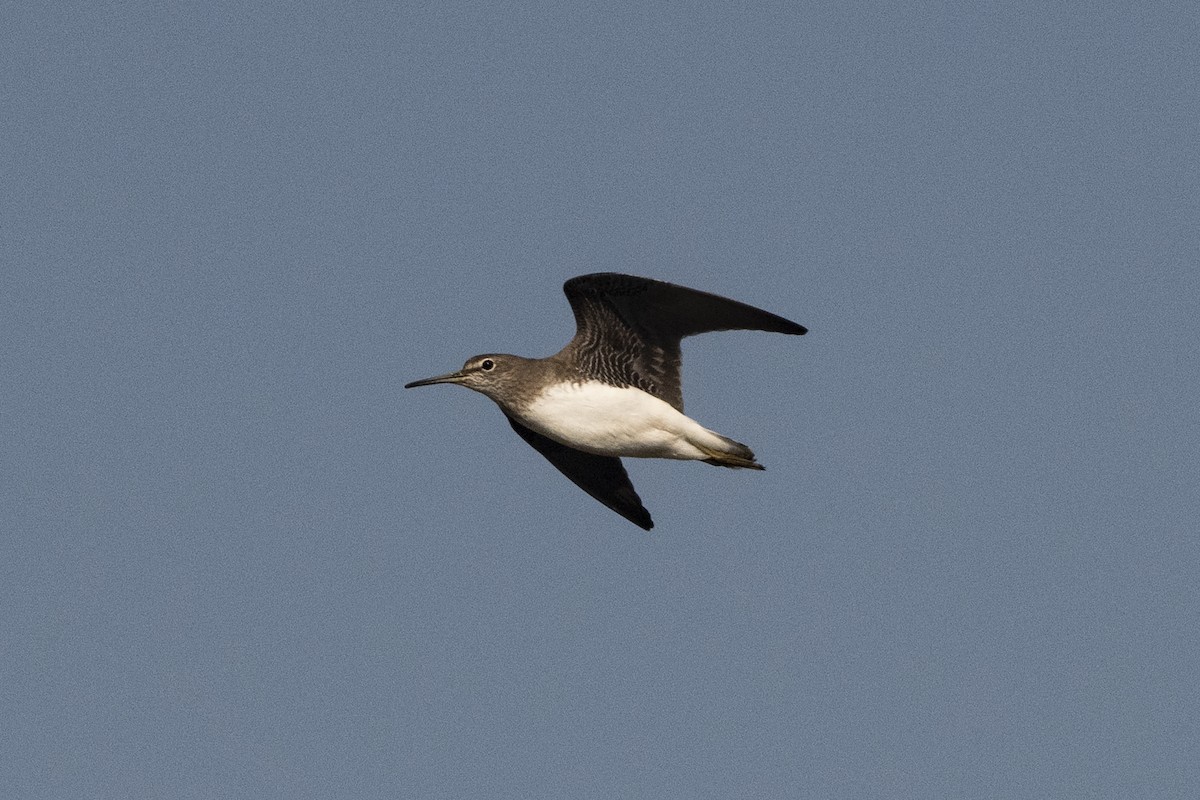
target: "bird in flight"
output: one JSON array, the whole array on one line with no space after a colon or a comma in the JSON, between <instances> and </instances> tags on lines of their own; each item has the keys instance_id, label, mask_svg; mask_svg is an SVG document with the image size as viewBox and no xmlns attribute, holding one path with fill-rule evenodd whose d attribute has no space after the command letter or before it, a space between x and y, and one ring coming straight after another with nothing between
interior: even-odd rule
<instances>
[{"instance_id":1,"label":"bird in flight","mask_svg":"<svg viewBox=\"0 0 1200 800\"><path fill-rule=\"evenodd\" d=\"M653 528L652 518L634 489L620 457L696 460L730 468L763 469L748 446L707 429L683 414L680 339L704 332L741 329L803 335L807 328L771 313L724 297L652 279L613 273L598 273L571 278L563 287L578 325L574 338L557 354L537 360L508 354L486 354L472 357L457 372L407 383L405 388L444 383L462 385L487 396L501 408L515 432L575 484L604 505L645 530Z\"/></svg>"}]
</instances>

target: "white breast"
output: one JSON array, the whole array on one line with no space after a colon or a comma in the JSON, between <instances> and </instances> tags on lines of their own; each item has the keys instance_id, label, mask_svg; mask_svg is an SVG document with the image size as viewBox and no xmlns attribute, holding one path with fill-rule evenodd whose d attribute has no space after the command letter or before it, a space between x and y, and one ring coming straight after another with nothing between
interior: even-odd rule
<instances>
[{"instance_id":1,"label":"white breast","mask_svg":"<svg viewBox=\"0 0 1200 800\"><path fill-rule=\"evenodd\" d=\"M684 415L665 402L639 389L617 387L594 381L553 385L543 392L520 414L520 420L529 428L563 444L598 455L687 459L702 459L708 456L692 442L712 445L721 438Z\"/></svg>"}]
</instances>

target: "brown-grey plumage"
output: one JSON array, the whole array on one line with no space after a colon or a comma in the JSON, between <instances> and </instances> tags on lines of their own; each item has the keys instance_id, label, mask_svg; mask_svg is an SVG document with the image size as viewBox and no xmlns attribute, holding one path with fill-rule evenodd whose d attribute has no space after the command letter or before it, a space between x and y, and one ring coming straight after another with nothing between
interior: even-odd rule
<instances>
[{"instance_id":1,"label":"brown-grey plumage","mask_svg":"<svg viewBox=\"0 0 1200 800\"><path fill-rule=\"evenodd\" d=\"M660 281L614 273L596 273L569 279L563 287L577 321L577 334L557 357L577 364L582 373L612 384L637 387L667 402L682 413L683 405L680 372L681 361L680 340L685 337L706 332L741 329L804 335L808 330L803 326L766 311L724 297Z\"/></svg>"},{"instance_id":2,"label":"brown-grey plumage","mask_svg":"<svg viewBox=\"0 0 1200 800\"><path fill-rule=\"evenodd\" d=\"M559 353L539 360L504 354L473 356L458 372L408 383L405 388L441 383L455 383L485 394L500 406L515 432L585 492L646 531L654 527L618 456L660 457L702 460L714 465L762 470L749 447L704 428L684 416L680 374L680 339L703 332L740 329L802 335L808 331L802 325L738 301L661 281L613 273L597 273L567 280L563 288L576 318L577 334ZM556 387L609 386L617 389L590 390L583 401L575 390L555 396ZM638 439L640 429L652 436L652 440ZM663 433L679 438L663 440L656 437Z\"/></svg>"}]
</instances>

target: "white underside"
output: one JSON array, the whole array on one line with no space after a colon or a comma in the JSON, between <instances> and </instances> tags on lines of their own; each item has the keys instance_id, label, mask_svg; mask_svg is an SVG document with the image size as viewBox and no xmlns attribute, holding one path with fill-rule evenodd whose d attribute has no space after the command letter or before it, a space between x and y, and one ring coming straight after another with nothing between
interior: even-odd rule
<instances>
[{"instance_id":1,"label":"white underside","mask_svg":"<svg viewBox=\"0 0 1200 800\"><path fill-rule=\"evenodd\" d=\"M606 456L702 460L729 449L723 437L703 427L664 401L636 388L622 388L592 381L578 384L558 384L544 391L520 416L521 421L529 428L565 445L588 452Z\"/></svg>"}]
</instances>

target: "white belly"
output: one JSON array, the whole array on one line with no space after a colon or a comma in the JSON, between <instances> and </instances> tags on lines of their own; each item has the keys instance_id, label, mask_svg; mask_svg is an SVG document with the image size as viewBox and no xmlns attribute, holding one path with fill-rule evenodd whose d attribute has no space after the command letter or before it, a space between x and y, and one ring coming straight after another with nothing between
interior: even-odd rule
<instances>
[{"instance_id":1,"label":"white belly","mask_svg":"<svg viewBox=\"0 0 1200 800\"><path fill-rule=\"evenodd\" d=\"M725 450L723 438L699 425L664 401L636 388L620 388L597 382L586 382L579 384L560 384L547 389L524 410L519 418L527 427L565 445L597 455L681 459L704 459L710 457L712 450ZM708 453L696 445L706 445Z\"/></svg>"}]
</instances>

